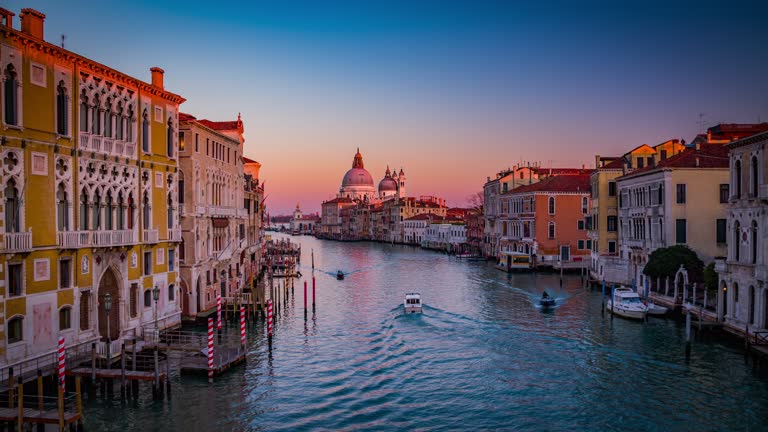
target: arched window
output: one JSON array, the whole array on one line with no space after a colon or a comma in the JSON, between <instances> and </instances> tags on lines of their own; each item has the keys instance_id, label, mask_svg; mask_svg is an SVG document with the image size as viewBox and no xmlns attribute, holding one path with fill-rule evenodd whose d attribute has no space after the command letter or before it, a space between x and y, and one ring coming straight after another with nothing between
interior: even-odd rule
<instances>
[{"instance_id":1,"label":"arched window","mask_svg":"<svg viewBox=\"0 0 768 432\"><path fill-rule=\"evenodd\" d=\"M6 232L20 232L20 206L18 194L18 191L15 180L10 179L7 184L4 191L5 199L5 228Z\"/></svg>"},{"instance_id":2,"label":"arched window","mask_svg":"<svg viewBox=\"0 0 768 432\"><path fill-rule=\"evenodd\" d=\"M170 192L167 197L168 210L167 217L167 225L168 229L170 229L174 226L173 221L173 207L172 196Z\"/></svg>"},{"instance_id":3,"label":"arched window","mask_svg":"<svg viewBox=\"0 0 768 432\"><path fill-rule=\"evenodd\" d=\"M548 210L549 214L555 214L555 198L553 197L549 197L548 202Z\"/></svg>"},{"instance_id":4,"label":"arched window","mask_svg":"<svg viewBox=\"0 0 768 432\"><path fill-rule=\"evenodd\" d=\"M5 70L4 97L5 123L9 125L18 125L18 87L17 74L13 65L9 64Z\"/></svg>"},{"instance_id":5,"label":"arched window","mask_svg":"<svg viewBox=\"0 0 768 432\"><path fill-rule=\"evenodd\" d=\"M85 188L83 188L80 195L80 229L84 231L89 230L89 221L88 202L88 198L87 193Z\"/></svg>"},{"instance_id":6,"label":"arched window","mask_svg":"<svg viewBox=\"0 0 768 432\"><path fill-rule=\"evenodd\" d=\"M133 197L133 194L131 193L128 198L127 217L127 228L130 229L134 229L135 204Z\"/></svg>"},{"instance_id":7,"label":"arched window","mask_svg":"<svg viewBox=\"0 0 768 432\"><path fill-rule=\"evenodd\" d=\"M178 189L178 194L177 201L181 206L184 202L184 176L183 172L179 171L179 177L177 189ZM180 207L180 214L182 211L182 207Z\"/></svg>"},{"instance_id":8,"label":"arched window","mask_svg":"<svg viewBox=\"0 0 768 432\"><path fill-rule=\"evenodd\" d=\"M754 326L755 322L755 311L756 307L755 296L755 291L754 286L750 286L748 292L748 323Z\"/></svg>"},{"instance_id":9,"label":"arched window","mask_svg":"<svg viewBox=\"0 0 768 432\"><path fill-rule=\"evenodd\" d=\"M588 201L587 197L583 197L582 200L582 212L583 214L587 214L588 210Z\"/></svg>"},{"instance_id":10,"label":"arched window","mask_svg":"<svg viewBox=\"0 0 768 432\"><path fill-rule=\"evenodd\" d=\"M152 290L148 289L144 291L144 307L147 308L151 307L152 303L152 296L151 291Z\"/></svg>"},{"instance_id":11,"label":"arched window","mask_svg":"<svg viewBox=\"0 0 768 432\"><path fill-rule=\"evenodd\" d=\"M169 302L173 302L175 298L175 287L172 283L168 288L168 298Z\"/></svg>"},{"instance_id":12,"label":"arched window","mask_svg":"<svg viewBox=\"0 0 768 432\"><path fill-rule=\"evenodd\" d=\"M127 142L133 142L133 107L129 106L127 115L125 119L125 134Z\"/></svg>"},{"instance_id":13,"label":"arched window","mask_svg":"<svg viewBox=\"0 0 768 432\"><path fill-rule=\"evenodd\" d=\"M104 136L110 138L112 137L112 124L113 114L111 106L113 101L109 97L106 102L106 108L104 114Z\"/></svg>"},{"instance_id":14,"label":"arched window","mask_svg":"<svg viewBox=\"0 0 768 432\"><path fill-rule=\"evenodd\" d=\"M145 108L142 115L142 148L145 153L149 153L149 128L150 126L148 113Z\"/></svg>"},{"instance_id":15,"label":"arched window","mask_svg":"<svg viewBox=\"0 0 768 432\"><path fill-rule=\"evenodd\" d=\"M117 230L125 230L125 213L124 215L125 208L125 204L122 192L119 192L118 197L117 206L116 211L117 209Z\"/></svg>"},{"instance_id":16,"label":"arched window","mask_svg":"<svg viewBox=\"0 0 768 432\"><path fill-rule=\"evenodd\" d=\"M735 197L739 200L741 197L741 183L742 185L741 176L741 161L737 159L735 163L734 183Z\"/></svg>"},{"instance_id":17,"label":"arched window","mask_svg":"<svg viewBox=\"0 0 768 432\"><path fill-rule=\"evenodd\" d=\"M111 190L107 192L105 210L105 214L106 230L110 230L114 229L113 224L113 217L114 203Z\"/></svg>"},{"instance_id":18,"label":"arched window","mask_svg":"<svg viewBox=\"0 0 768 432\"><path fill-rule=\"evenodd\" d=\"M71 306L64 306L59 311L59 330L66 330L71 328L71 310L72 310Z\"/></svg>"},{"instance_id":19,"label":"arched window","mask_svg":"<svg viewBox=\"0 0 768 432\"><path fill-rule=\"evenodd\" d=\"M758 226L756 221L752 221L751 228L751 260L752 264L757 264L758 244Z\"/></svg>"},{"instance_id":20,"label":"arched window","mask_svg":"<svg viewBox=\"0 0 768 432\"><path fill-rule=\"evenodd\" d=\"M61 231L65 231L69 230L69 221L68 214L69 202L67 198L67 194L64 185L61 183L57 189L57 208L58 230Z\"/></svg>"},{"instance_id":21,"label":"arched window","mask_svg":"<svg viewBox=\"0 0 768 432\"><path fill-rule=\"evenodd\" d=\"M555 233L556 235L555 228L555 223L553 222L549 222L548 229L548 237L551 238L555 238Z\"/></svg>"},{"instance_id":22,"label":"arched window","mask_svg":"<svg viewBox=\"0 0 768 432\"><path fill-rule=\"evenodd\" d=\"M23 316L18 316L9 320L7 326L7 338L9 344L22 341L23 339Z\"/></svg>"},{"instance_id":23,"label":"arched window","mask_svg":"<svg viewBox=\"0 0 768 432\"><path fill-rule=\"evenodd\" d=\"M124 125L125 120L123 116L123 106L122 102L118 102L116 109L115 124L115 138L118 140L123 140L124 134L123 135Z\"/></svg>"},{"instance_id":24,"label":"arched window","mask_svg":"<svg viewBox=\"0 0 768 432\"><path fill-rule=\"evenodd\" d=\"M100 192L96 191L94 195L93 204L93 230L99 230L102 228L101 217L101 208L102 202Z\"/></svg>"},{"instance_id":25,"label":"arched window","mask_svg":"<svg viewBox=\"0 0 768 432\"><path fill-rule=\"evenodd\" d=\"M146 192L143 199L143 229L150 229L151 219L151 211L149 199Z\"/></svg>"},{"instance_id":26,"label":"arched window","mask_svg":"<svg viewBox=\"0 0 768 432\"><path fill-rule=\"evenodd\" d=\"M80 131L84 132L88 132L88 113L89 107L88 102L88 98L85 90L83 90L80 97L79 119L80 123Z\"/></svg>"},{"instance_id":27,"label":"arched window","mask_svg":"<svg viewBox=\"0 0 768 432\"><path fill-rule=\"evenodd\" d=\"M750 183L751 188L750 192L752 197L756 197L758 194L759 183L758 178L758 160L756 156L753 156L751 159L750 169L751 185Z\"/></svg>"},{"instance_id":28,"label":"arched window","mask_svg":"<svg viewBox=\"0 0 768 432\"><path fill-rule=\"evenodd\" d=\"M739 302L739 288L738 283L734 282L733 286L733 290L734 304Z\"/></svg>"},{"instance_id":29,"label":"arched window","mask_svg":"<svg viewBox=\"0 0 768 432\"><path fill-rule=\"evenodd\" d=\"M173 157L174 139L175 135L174 134L174 129L172 119L169 119L167 126L167 153L168 157Z\"/></svg>"},{"instance_id":30,"label":"arched window","mask_svg":"<svg viewBox=\"0 0 768 432\"><path fill-rule=\"evenodd\" d=\"M737 220L734 225L733 239L734 249L734 260L738 262L740 259L740 231L741 231L739 222Z\"/></svg>"},{"instance_id":31,"label":"arched window","mask_svg":"<svg viewBox=\"0 0 768 432\"><path fill-rule=\"evenodd\" d=\"M92 110L91 133L95 135L101 134L101 121L100 100L98 95L95 95L93 102L94 104Z\"/></svg>"},{"instance_id":32,"label":"arched window","mask_svg":"<svg viewBox=\"0 0 768 432\"><path fill-rule=\"evenodd\" d=\"M68 135L68 112L67 91L63 80L59 82L57 89L57 95L56 99L57 109L57 134L64 136Z\"/></svg>"}]
</instances>

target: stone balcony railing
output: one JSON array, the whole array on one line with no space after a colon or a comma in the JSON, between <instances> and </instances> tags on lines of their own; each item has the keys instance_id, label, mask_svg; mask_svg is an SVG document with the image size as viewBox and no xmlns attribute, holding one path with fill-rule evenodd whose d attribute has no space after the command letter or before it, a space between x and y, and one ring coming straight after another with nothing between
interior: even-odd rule
<instances>
[{"instance_id":1,"label":"stone balcony railing","mask_svg":"<svg viewBox=\"0 0 768 432\"><path fill-rule=\"evenodd\" d=\"M134 230L114 230L110 231L96 231L92 232L92 245L96 247L121 246L136 244L137 242L137 237Z\"/></svg>"},{"instance_id":2,"label":"stone balcony railing","mask_svg":"<svg viewBox=\"0 0 768 432\"><path fill-rule=\"evenodd\" d=\"M229 216L231 217L235 216L237 212L236 208L232 207L208 206L208 215L212 216L223 217Z\"/></svg>"},{"instance_id":3,"label":"stone balcony railing","mask_svg":"<svg viewBox=\"0 0 768 432\"><path fill-rule=\"evenodd\" d=\"M143 242L146 243L158 243L159 239L159 234L157 229L144 229L143 232Z\"/></svg>"},{"instance_id":4,"label":"stone balcony railing","mask_svg":"<svg viewBox=\"0 0 768 432\"><path fill-rule=\"evenodd\" d=\"M32 231L27 232L22 232L18 233L14 232L6 232L4 235L4 252L28 252L32 250Z\"/></svg>"},{"instance_id":5,"label":"stone balcony railing","mask_svg":"<svg viewBox=\"0 0 768 432\"><path fill-rule=\"evenodd\" d=\"M58 245L60 248L69 249L80 248L80 231L59 231L58 234ZM84 232L88 235L90 233Z\"/></svg>"},{"instance_id":6,"label":"stone balcony railing","mask_svg":"<svg viewBox=\"0 0 768 432\"><path fill-rule=\"evenodd\" d=\"M91 134L87 132L79 132L79 148L88 152L95 152L105 154L110 156L125 157L136 159L136 151L136 144L132 142L123 141Z\"/></svg>"},{"instance_id":7,"label":"stone balcony railing","mask_svg":"<svg viewBox=\"0 0 768 432\"><path fill-rule=\"evenodd\" d=\"M169 240L173 242L180 242L182 239L182 232L180 227L176 227L169 230Z\"/></svg>"}]
</instances>

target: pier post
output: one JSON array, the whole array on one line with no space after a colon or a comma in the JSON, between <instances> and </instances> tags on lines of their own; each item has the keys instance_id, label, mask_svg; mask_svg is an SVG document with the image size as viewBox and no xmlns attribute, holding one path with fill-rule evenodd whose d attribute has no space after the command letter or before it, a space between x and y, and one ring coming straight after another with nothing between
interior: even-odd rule
<instances>
[{"instance_id":1,"label":"pier post","mask_svg":"<svg viewBox=\"0 0 768 432\"><path fill-rule=\"evenodd\" d=\"M82 405L81 382L81 377L76 375L75 380L76 396L77 410L79 417L77 425L77 430L82 430L83 424L83 410Z\"/></svg>"},{"instance_id":2,"label":"pier post","mask_svg":"<svg viewBox=\"0 0 768 432\"><path fill-rule=\"evenodd\" d=\"M562 256L560 259L560 278L559 282L561 289L563 285L563 265Z\"/></svg>"},{"instance_id":3,"label":"pier post","mask_svg":"<svg viewBox=\"0 0 768 432\"><path fill-rule=\"evenodd\" d=\"M8 405L10 409L14 408L14 371L13 367L9 367L8 388L9 389L8 394Z\"/></svg>"},{"instance_id":4,"label":"pier post","mask_svg":"<svg viewBox=\"0 0 768 432\"><path fill-rule=\"evenodd\" d=\"M304 284L304 314L305 322L307 319L308 312L307 303L307 282L305 279Z\"/></svg>"},{"instance_id":5,"label":"pier post","mask_svg":"<svg viewBox=\"0 0 768 432\"><path fill-rule=\"evenodd\" d=\"M314 275L312 278L312 302L313 312L315 312L316 308L316 281Z\"/></svg>"},{"instance_id":6,"label":"pier post","mask_svg":"<svg viewBox=\"0 0 768 432\"><path fill-rule=\"evenodd\" d=\"M18 386L18 431L21 432L23 431L23 423L24 425L23 418L24 411L23 404L23 380L20 378ZM61 389L59 386L59 390L61 393Z\"/></svg>"},{"instance_id":7,"label":"pier post","mask_svg":"<svg viewBox=\"0 0 768 432\"><path fill-rule=\"evenodd\" d=\"M38 410L43 412L44 408L44 401L43 397L44 393L44 385L42 373L42 369L37 369L37 386L38 406Z\"/></svg>"},{"instance_id":8,"label":"pier post","mask_svg":"<svg viewBox=\"0 0 768 432\"><path fill-rule=\"evenodd\" d=\"M690 342L691 334L691 315L690 311L686 311L686 323L685 334L686 338L685 353L686 360L690 360L691 346L691 340Z\"/></svg>"},{"instance_id":9,"label":"pier post","mask_svg":"<svg viewBox=\"0 0 768 432\"><path fill-rule=\"evenodd\" d=\"M121 345L121 399L124 399L126 395L126 370L125 349L125 345L124 341Z\"/></svg>"},{"instance_id":10,"label":"pier post","mask_svg":"<svg viewBox=\"0 0 768 432\"><path fill-rule=\"evenodd\" d=\"M272 346L273 324L273 304L271 299L267 301L267 322L268 342L270 351Z\"/></svg>"},{"instance_id":11,"label":"pier post","mask_svg":"<svg viewBox=\"0 0 768 432\"><path fill-rule=\"evenodd\" d=\"M91 358L91 370L91 386L95 385L96 381L96 344L97 343L93 342L91 348Z\"/></svg>"},{"instance_id":12,"label":"pier post","mask_svg":"<svg viewBox=\"0 0 768 432\"><path fill-rule=\"evenodd\" d=\"M666 277L665 286L665 296L668 297L669 291L669 276Z\"/></svg>"},{"instance_id":13,"label":"pier post","mask_svg":"<svg viewBox=\"0 0 768 432\"><path fill-rule=\"evenodd\" d=\"M605 289L606 287L605 280L603 277L601 287L601 316L605 317L604 316L605 306Z\"/></svg>"},{"instance_id":14,"label":"pier post","mask_svg":"<svg viewBox=\"0 0 768 432\"><path fill-rule=\"evenodd\" d=\"M166 377L165 379L166 383L166 387L167 399L171 401L171 393L170 370L170 341L168 341L166 348Z\"/></svg>"},{"instance_id":15,"label":"pier post","mask_svg":"<svg viewBox=\"0 0 768 432\"><path fill-rule=\"evenodd\" d=\"M154 382L153 393L156 399L158 397L159 377L159 369L158 348L159 340L156 340L153 352L154 360Z\"/></svg>"},{"instance_id":16,"label":"pier post","mask_svg":"<svg viewBox=\"0 0 768 432\"><path fill-rule=\"evenodd\" d=\"M58 410L59 430L64 431L65 424L64 421L64 400L63 389L59 384L58 389Z\"/></svg>"},{"instance_id":17,"label":"pier post","mask_svg":"<svg viewBox=\"0 0 768 432\"><path fill-rule=\"evenodd\" d=\"M315 269L314 260L314 251L312 247L311 251L311 255L312 269L313 270Z\"/></svg>"},{"instance_id":18,"label":"pier post","mask_svg":"<svg viewBox=\"0 0 768 432\"><path fill-rule=\"evenodd\" d=\"M214 347L213 324L213 318L208 318L208 349L207 353L208 367L208 379L209 383L213 383L214 365Z\"/></svg>"}]
</instances>

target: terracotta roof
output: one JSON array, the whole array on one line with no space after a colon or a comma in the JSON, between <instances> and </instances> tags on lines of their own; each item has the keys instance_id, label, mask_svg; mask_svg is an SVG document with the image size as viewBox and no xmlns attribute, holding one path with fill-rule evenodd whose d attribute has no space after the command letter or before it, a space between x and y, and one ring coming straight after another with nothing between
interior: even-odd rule
<instances>
[{"instance_id":1,"label":"terracotta roof","mask_svg":"<svg viewBox=\"0 0 768 432\"><path fill-rule=\"evenodd\" d=\"M581 168L556 168L534 167L530 167L531 171L538 174L551 175L571 175L583 173L584 170ZM529 167L521 167L521 169L527 168Z\"/></svg>"},{"instance_id":2,"label":"terracotta roof","mask_svg":"<svg viewBox=\"0 0 768 432\"><path fill-rule=\"evenodd\" d=\"M522 185L506 193L511 194L537 192L581 192L588 193L590 189L590 175L593 170L584 170L584 174L572 175L563 175L548 177L536 183L529 185Z\"/></svg>"},{"instance_id":3,"label":"terracotta roof","mask_svg":"<svg viewBox=\"0 0 768 432\"><path fill-rule=\"evenodd\" d=\"M748 145L756 142L768 140L768 132L763 132L749 137L738 140L726 145L730 149L732 149Z\"/></svg>"},{"instance_id":4,"label":"terracotta roof","mask_svg":"<svg viewBox=\"0 0 768 432\"><path fill-rule=\"evenodd\" d=\"M238 130L238 121L212 121L205 119L197 121L200 123L214 130L220 131L233 130Z\"/></svg>"},{"instance_id":5,"label":"terracotta roof","mask_svg":"<svg viewBox=\"0 0 768 432\"><path fill-rule=\"evenodd\" d=\"M353 203L353 199L346 197L340 197L329 201L326 201L322 204L346 203Z\"/></svg>"},{"instance_id":6,"label":"terracotta roof","mask_svg":"<svg viewBox=\"0 0 768 432\"><path fill-rule=\"evenodd\" d=\"M247 164L250 163L258 163L258 162L249 158L245 157L243 157L243 162Z\"/></svg>"},{"instance_id":7,"label":"terracotta roof","mask_svg":"<svg viewBox=\"0 0 768 432\"><path fill-rule=\"evenodd\" d=\"M196 117L190 114L180 112L179 115L179 121L182 122L196 121Z\"/></svg>"},{"instance_id":8,"label":"terracotta roof","mask_svg":"<svg viewBox=\"0 0 768 432\"><path fill-rule=\"evenodd\" d=\"M437 216L430 214L418 214L420 215L413 216L404 220L408 221L425 220L430 220Z\"/></svg>"},{"instance_id":9,"label":"terracotta roof","mask_svg":"<svg viewBox=\"0 0 768 432\"><path fill-rule=\"evenodd\" d=\"M636 170L619 178L624 178L667 168L729 168L729 150L727 146L720 144L701 144L698 150L695 148L688 148L682 152L658 162L655 167L651 166Z\"/></svg>"},{"instance_id":10,"label":"terracotta roof","mask_svg":"<svg viewBox=\"0 0 768 432\"><path fill-rule=\"evenodd\" d=\"M603 169L620 169L624 166L624 161L623 157L618 157L620 158L615 158L614 160L607 164L600 168Z\"/></svg>"},{"instance_id":11,"label":"terracotta roof","mask_svg":"<svg viewBox=\"0 0 768 432\"><path fill-rule=\"evenodd\" d=\"M735 140L748 137L763 132L768 131L768 123L749 124L721 124L708 128L708 132L713 140Z\"/></svg>"}]
</instances>

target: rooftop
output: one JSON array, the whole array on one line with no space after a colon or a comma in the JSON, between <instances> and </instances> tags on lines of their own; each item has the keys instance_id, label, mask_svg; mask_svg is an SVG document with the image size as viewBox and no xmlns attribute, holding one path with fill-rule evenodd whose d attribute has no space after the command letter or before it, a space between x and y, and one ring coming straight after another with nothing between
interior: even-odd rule
<instances>
[{"instance_id":1,"label":"rooftop","mask_svg":"<svg viewBox=\"0 0 768 432\"><path fill-rule=\"evenodd\" d=\"M697 148L688 148L684 151L659 162L654 166L650 166L636 170L619 178L626 178L651 172L674 168L729 168L729 147L721 144L702 144Z\"/></svg>"},{"instance_id":2,"label":"rooftop","mask_svg":"<svg viewBox=\"0 0 768 432\"><path fill-rule=\"evenodd\" d=\"M593 170L583 170L581 174L565 175L561 175L548 177L534 184L520 186L506 193L507 194L512 194L538 192L581 192L588 193L590 189L590 175Z\"/></svg>"}]
</instances>

